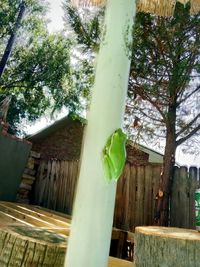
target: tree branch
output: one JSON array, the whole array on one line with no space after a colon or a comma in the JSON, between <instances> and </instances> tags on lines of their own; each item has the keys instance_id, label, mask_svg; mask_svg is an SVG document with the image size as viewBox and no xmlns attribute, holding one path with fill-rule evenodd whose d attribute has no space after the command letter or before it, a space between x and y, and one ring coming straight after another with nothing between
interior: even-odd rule
<instances>
[{"instance_id":1,"label":"tree branch","mask_svg":"<svg viewBox=\"0 0 200 267\"><path fill-rule=\"evenodd\" d=\"M200 85L198 86L197 87L194 91L193 91L190 93L184 98L178 102L177 103L176 107L178 107L190 97L199 90L200 90Z\"/></svg>"},{"instance_id":2,"label":"tree branch","mask_svg":"<svg viewBox=\"0 0 200 267\"><path fill-rule=\"evenodd\" d=\"M180 135L186 131L191 127L192 127L192 126L197 120L200 116L200 114L199 114L191 121L189 122L191 123L189 123L184 127L176 134L176 138Z\"/></svg>"},{"instance_id":3,"label":"tree branch","mask_svg":"<svg viewBox=\"0 0 200 267\"><path fill-rule=\"evenodd\" d=\"M196 133L200 130L200 124L199 126L192 130L189 134L184 137L179 139L179 140L176 141L176 147L180 145L190 138Z\"/></svg>"}]
</instances>

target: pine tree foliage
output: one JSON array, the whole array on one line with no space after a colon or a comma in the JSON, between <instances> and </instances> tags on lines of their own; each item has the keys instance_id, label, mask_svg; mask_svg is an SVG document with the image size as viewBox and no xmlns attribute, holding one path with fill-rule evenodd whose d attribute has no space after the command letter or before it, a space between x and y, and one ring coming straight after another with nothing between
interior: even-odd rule
<instances>
[{"instance_id":1,"label":"pine tree foliage","mask_svg":"<svg viewBox=\"0 0 200 267\"><path fill-rule=\"evenodd\" d=\"M104 12L104 10L100 9L96 9L92 10L89 8L85 8L77 10L77 9L70 5L71 4L67 1L63 3L64 15L64 19L66 28L70 30L71 29L72 34L77 42L77 45L79 45L84 48L85 48L85 52L88 50L97 51L100 43L100 39L102 26L102 16Z\"/></svg>"},{"instance_id":2,"label":"pine tree foliage","mask_svg":"<svg viewBox=\"0 0 200 267\"><path fill-rule=\"evenodd\" d=\"M200 96L200 14L189 16L189 5L185 9L181 4L177 4L174 17L169 18L165 18L144 14L138 14L133 37L133 48L132 61L129 84L129 91L127 105L127 122L130 127L136 115L140 121L140 127L134 131L131 130L133 135L139 131L140 135L149 142L166 139L167 132L171 131L172 123L175 128L175 148L179 145L183 144L187 141L194 144L192 137L196 138L199 133L200 127L200 108L199 104ZM171 112L174 116L172 119Z\"/></svg>"},{"instance_id":3,"label":"pine tree foliage","mask_svg":"<svg viewBox=\"0 0 200 267\"><path fill-rule=\"evenodd\" d=\"M137 14L136 21L133 32L132 59L127 102L125 120L125 125L130 135L134 139L137 137L142 141L160 146L166 138L167 127L170 123L166 121L169 117L168 110L173 97L176 101L176 119L175 123L176 131L176 145L184 144L189 139L193 144L198 134L199 126L199 90L200 65L199 52L199 32L200 16L199 14L191 16L189 13L190 6L177 3L174 17L165 18L143 13ZM78 44L83 46L87 53L93 51L97 51L99 47L103 16L103 10L97 13L96 17L85 20L83 14L65 4L65 18L70 22L71 28ZM97 29L93 35L90 30L94 24L98 25ZM134 125L135 119L137 119L138 125ZM192 141L191 137L195 138Z\"/></svg>"}]
</instances>

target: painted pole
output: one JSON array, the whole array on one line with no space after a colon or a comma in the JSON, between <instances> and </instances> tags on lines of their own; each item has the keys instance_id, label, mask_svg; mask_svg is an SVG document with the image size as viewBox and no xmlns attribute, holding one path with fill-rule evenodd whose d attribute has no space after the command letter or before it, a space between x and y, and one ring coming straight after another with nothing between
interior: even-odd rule
<instances>
[{"instance_id":1,"label":"painted pole","mask_svg":"<svg viewBox=\"0 0 200 267\"><path fill-rule=\"evenodd\" d=\"M92 96L90 108L88 115L88 124L86 128L84 139L80 172L73 212L73 216L71 230L65 263L65 267L78 267L82 266L86 267L106 267L108 262L109 251L112 228L116 188L116 182L106 183L102 166L102 151L105 144L110 135L117 129L122 127L124 112L130 65L130 47L133 22L136 10L135 4L135 0L107 0L104 28L97 63L94 87L92 91Z\"/></svg>"}]
</instances>

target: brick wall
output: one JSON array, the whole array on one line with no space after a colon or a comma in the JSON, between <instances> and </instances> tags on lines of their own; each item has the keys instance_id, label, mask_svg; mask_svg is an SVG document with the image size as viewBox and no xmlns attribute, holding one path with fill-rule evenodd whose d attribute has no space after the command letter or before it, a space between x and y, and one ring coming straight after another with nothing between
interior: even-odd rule
<instances>
[{"instance_id":1,"label":"brick wall","mask_svg":"<svg viewBox=\"0 0 200 267\"><path fill-rule=\"evenodd\" d=\"M80 158L82 140L83 138L84 124L78 120L74 120L67 118L64 122L64 120L58 125L55 128L51 126L51 130L47 130L42 131L39 135L29 139L33 144L32 149L37 152L41 154L41 159L52 160L50 159L57 160L69 160L67 161L75 160L79 160ZM126 148L127 152L127 162L128 162L134 165L147 165L149 158L149 154L144 152L140 150L135 146L128 144ZM42 133L46 131L45 134Z\"/></svg>"},{"instance_id":2,"label":"brick wall","mask_svg":"<svg viewBox=\"0 0 200 267\"><path fill-rule=\"evenodd\" d=\"M150 155L138 149L137 148L137 147L132 146L128 144L126 147L127 155L127 162L128 162L133 165L144 165L148 164L149 156Z\"/></svg>"},{"instance_id":3,"label":"brick wall","mask_svg":"<svg viewBox=\"0 0 200 267\"><path fill-rule=\"evenodd\" d=\"M83 131L84 127L82 123L78 121L68 121L65 126L58 129L44 138L43 138L36 140L31 140L33 144L33 148L32 149L37 152L41 154L41 159L45 159L50 160L48 159L67 160L78 160L80 157L82 139L83 135Z\"/></svg>"}]
</instances>

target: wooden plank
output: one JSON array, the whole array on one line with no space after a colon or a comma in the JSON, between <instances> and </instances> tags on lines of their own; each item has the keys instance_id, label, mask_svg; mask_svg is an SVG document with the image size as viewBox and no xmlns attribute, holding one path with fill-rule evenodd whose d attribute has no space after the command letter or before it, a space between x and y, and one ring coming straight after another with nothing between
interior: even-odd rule
<instances>
[{"instance_id":1,"label":"wooden plank","mask_svg":"<svg viewBox=\"0 0 200 267\"><path fill-rule=\"evenodd\" d=\"M71 161L72 169L72 183L71 198L70 208L70 212L67 213L72 214L73 204L74 202L76 189L78 177L79 169L79 162L77 161L73 161L72 163Z\"/></svg>"},{"instance_id":2,"label":"wooden plank","mask_svg":"<svg viewBox=\"0 0 200 267\"><path fill-rule=\"evenodd\" d=\"M129 199L130 195L129 191L130 179L130 165L128 164L126 164L124 171L124 177L123 194L123 204L124 202L123 208L122 206L124 212L123 213L123 224L122 229L128 231L129 229L129 220L130 222L129 213Z\"/></svg>"},{"instance_id":3,"label":"wooden plank","mask_svg":"<svg viewBox=\"0 0 200 267\"><path fill-rule=\"evenodd\" d=\"M177 212L179 208L179 174L180 172L179 167L174 167L174 175L172 181L172 186L170 202L170 226L176 227L174 226L179 225L179 220L181 219L177 216Z\"/></svg>"},{"instance_id":4,"label":"wooden plank","mask_svg":"<svg viewBox=\"0 0 200 267\"><path fill-rule=\"evenodd\" d=\"M9 216L5 213L4 212L0 211L0 227L7 225L13 224L17 222L16 218L14 218ZM20 224L22 224L21 222Z\"/></svg>"},{"instance_id":5,"label":"wooden plank","mask_svg":"<svg viewBox=\"0 0 200 267\"><path fill-rule=\"evenodd\" d=\"M64 204L63 200L64 190L64 176L65 178L64 173L64 161L61 161L60 166L60 182L58 186L58 190L57 201L56 209L62 211L64 210Z\"/></svg>"},{"instance_id":6,"label":"wooden plank","mask_svg":"<svg viewBox=\"0 0 200 267\"><path fill-rule=\"evenodd\" d=\"M112 237L111 239L116 241L118 242L113 243L114 248L115 247L114 251L116 252L114 253L111 254L111 255L118 258L123 258L124 251L126 247L126 242L128 234L128 232L126 231L120 230L122 229L113 228L112 233ZM111 242L111 246L112 248L112 244Z\"/></svg>"},{"instance_id":7,"label":"wooden plank","mask_svg":"<svg viewBox=\"0 0 200 267\"><path fill-rule=\"evenodd\" d=\"M135 227L135 219L136 201L136 169L134 165L130 165L130 182L129 195L129 206L130 218L129 227L129 231L133 231L134 233Z\"/></svg>"},{"instance_id":8,"label":"wooden plank","mask_svg":"<svg viewBox=\"0 0 200 267\"><path fill-rule=\"evenodd\" d=\"M34 225L25 221L20 219L20 218L17 217L2 211L0 211L1 217L3 218L2 221L3 224L6 225L16 224L16 223L21 225L25 225L29 226L34 227Z\"/></svg>"},{"instance_id":9,"label":"wooden plank","mask_svg":"<svg viewBox=\"0 0 200 267\"><path fill-rule=\"evenodd\" d=\"M114 226L118 228L123 229L124 221L124 189L126 181L125 178L124 171L117 183L117 187L115 203L114 220ZM126 169L126 166L125 167Z\"/></svg>"},{"instance_id":10,"label":"wooden plank","mask_svg":"<svg viewBox=\"0 0 200 267\"><path fill-rule=\"evenodd\" d=\"M46 162L41 160L36 180L35 191L35 204L38 204L54 210L56 209L63 212L67 212L69 214L73 213L72 212L73 203L78 174L79 162L75 161L50 161Z\"/></svg>"},{"instance_id":11,"label":"wooden plank","mask_svg":"<svg viewBox=\"0 0 200 267\"><path fill-rule=\"evenodd\" d=\"M71 222L71 218L72 218L70 215L55 211L51 210L48 209L40 206L24 205L23 206L27 208L31 207L32 210L46 215L53 218L69 223Z\"/></svg>"},{"instance_id":12,"label":"wooden plank","mask_svg":"<svg viewBox=\"0 0 200 267\"><path fill-rule=\"evenodd\" d=\"M0 203L0 210L5 213L12 216L13 217L30 224L39 227L52 227L55 225L53 224L42 220L42 219L32 215L26 213L26 211L20 211L15 208L13 208L8 205L6 205L2 203Z\"/></svg>"},{"instance_id":13,"label":"wooden plank","mask_svg":"<svg viewBox=\"0 0 200 267\"><path fill-rule=\"evenodd\" d=\"M151 225L152 223L152 207L153 203L152 190L152 167L150 165L146 165L148 166L145 166L145 179L144 184L145 182L144 190L145 188L144 195L144 210L143 208L144 214L144 225Z\"/></svg>"},{"instance_id":14,"label":"wooden plank","mask_svg":"<svg viewBox=\"0 0 200 267\"><path fill-rule=\"evenodd\" d=\"M189 184L188 169L185 167L181 167L180 169L180 173L179 193L180 197L179 204L179 208L177 211L176 217L177 216L179 216L181 218L179 223L179 227L184 228L188 228L189 224L189 193L190 189L189 188Z\"/></svg>"},{"instance_id":15,"label":"wooden plank","mask_svg":"<svg viewBox=\"0 0 200 267\"><path fill-rule=\"evenodd\" d=\"M65 234L63 235L69 236L71 223L67 223L60 220L56 220L51 218L51 216L44 216L43 214L39 214L33 211L31 205L29 209L27 209L19 205L13 204L15 203L0 202L0 210L7 219L11 219L10 223L16 222L20 222L22 224L34 227L36 227L60 234Z\"/></svg>"},{"instance_id":16,"label":"wooden plank","mask_svg":"<svg viewBox=\"0 0 200 267\"><path fill-rule=\"evenodd\" d=\"M128 261L123 260L112 257L109 257L108 267L134 267L134 264Z\"/></svg>"},{"instance_id":17,"label":"wooden plank","mask_svg":"<svg viewBox=\"0 0 200 267\"><path fill-rule=\"evenodd\" d=\"M137 182L136 199L136 224L137 226L144 225L144 166L138 166L137 169Z\"/></svg>"},{"instance_id":18,"label":"wooden plank","mask_svg":"<svg viewBox=\"0 0 200 267\"><path fill-rule=\"evenodd\" d=\"M51 164L51 167L49 177L48 191L47 194L47 202L46 207L50 209L52 209L52 205L53 203L52 199L54 194L54 186L55 170L56 172L55 167L56 163L57 162L53 161L49 164Z\"/></svg>"},{"instance_id":19,"label":"wooden plank","mask_svg":"<svg viewBox=\"0 0 200 267\"><path fill-rule=\"evenodd\" d=\"M58 219L51 216L51 213L47 213L45 214L41 211L43 210L36 209L32 206L29 205L28 208L16 203L6 202L0 202L0 209L1 211L1 207L10 208L15 209L15 210L23 213L24 214L30 215L45 222L51 223L52 224L56 226L63 227L70 227L71 221L67 220L66 219L62 217Z\"/></svg>"},{"instance_id":20,"label":"wooden plank","mask_svg":"<svg viewBox=\"0 0 200 267\"><path fill-rule=\"evenodd\" d=\"M41 205L43 202L44 193L46 186L46 177L45 173L47 169L47 165L46 161L41 161L39 166L38 169L37 175L35 183L34 198L35 203L39 205Z\"/></svg>"},{"instance_id":21,"label":"wooden plank","mask_svg":"<svg viewBox=\"0 0 200 267\"><path fill-rule=\"evenodd\" d=\"M183 167L185 166L179 168L175 170L174 184L172 190L173 190L172 194L171 209L171 226L179 227L184 228L188 228L189 226L189 191L190 193L189 184L189 180L188 176L187 167Z\"/></svg>"},{"instance_id":22,"label":"wooden plank","mask_svg":"<svg viewBox=\"0 0 200 267\"><path fill-rule=\"evenodd\" d=\"M189 170L189 221L188 228L193 229L197 228L195 226L195 191L198 187L197 174L197 168L195 167L191 167Z\"/></svg>"},{"instance_id":23,"label":"wooden plank","mask_svg":"<svg viewBox=\"0 0 200 267\"><path fill-rule=\"evenodd\" d=\"M33 227L37 227L41 229L46 230L51 232L68 236L70 231L70 226L69 219L65 217L66 215L61 216L60 217L61 213L52 211L50 212L46 209L29 205L14 203L0 201L0 226L3 227L9 225L24 225ZM123 247L127 238L127 232L117 229L113 229L112 239L118 238L120 241L117 252L119 256L123 256L119 253L122 253ZM109 258L109 267L116 267L120 266L125 267L134 266L129 262L113 258ZM121 237L122 233L124 238ZM68 228L65 227L67 224ZM117 232L117 237L116 235Z\"/></svg>"},{"instance_id":24,"label":"wooden plank","mask_svg":"<svg viewBox=\"0 0 200 267\"><path fill-rule=\"evenodd\" d=\"M159 188L160 179L162 170L160 166L154 165L156 166L152 166L152 196L153 200L152 205L152 213L151 211L152 217L152 222L154 221L154 217L155 205L156 198Z\"/></svg>"}]
</instances>

